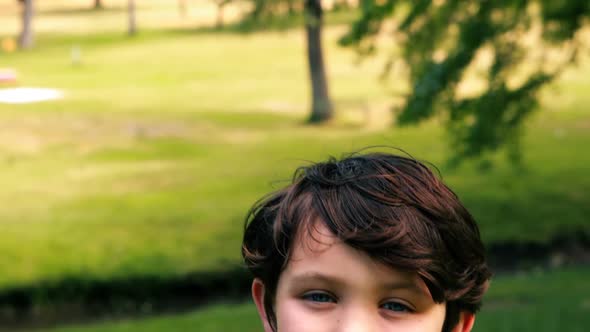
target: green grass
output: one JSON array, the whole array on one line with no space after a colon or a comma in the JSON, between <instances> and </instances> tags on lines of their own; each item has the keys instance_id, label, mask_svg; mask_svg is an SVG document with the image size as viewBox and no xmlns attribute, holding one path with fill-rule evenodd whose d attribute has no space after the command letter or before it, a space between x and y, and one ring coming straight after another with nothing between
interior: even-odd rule
<instances>
[{"instance_id":1,"label":"green grass","mask_svg":"<svg viewBox=\"0 0 590 332\"><path fill-rule=\"evenodd\" d=\"M0 104L0 253L0 288L61 279L68 276L106 279L134 275L166 276L219 269L238 262L243 217L252 203L263 194L285 183L297 165L370 145L385 144L404 148L417 157L442 165L448 153L443 129L434 121L415 128L393 128L387 125L389 91L397 86L382 87L377 79L383 64L375 58L354 66L354 54L335 45L343 29L337 26L326 31L326 52L331 91L337 107L338 120L324 127L303 126L309 101L302 31L262 32L247 35L227 33L192 33L186 30L145 31L132 40L118 32L98 30L85 35L69 30L58 33L50 29L38 35L38 47L30 51L1 55L1 66L18 69L21 85L63 88L67 97L59 101L17 106ZM543 108L530 124L524 141L526 171L517 172L501 161L486 175L471 163L456 170L443 170L444 179L457 191L480 222L486 242L510 240L549 240L556 232L588 226L590 179L587 175L590 155L582 149L590 144L590 113L585 106L589 104L590 67L586 61L579 69L570 71L556 86L561 90L547 89ZM74 67L70 62L70 50L75 44L81 48L82 63ZM85 18L95 14L85 11L71 17Z\"/></svg>"},{"instance_id":2,"label":"green grass","mask_svg":"<svg viewBox=\"0 0 590 332\"><path fill-rule=\"evenodd\" d=\"M476 332L492 331L506 332L513 331L585 331L590 323L590 286L587 281L590 276L590 271L587 267L578 269L568 269L560 271L524 273L515 277L501 277L494 281L484 303L484 307L477 319Z\"/></svg>"},{"instance_id":3,"label":"green grass","mask_svg":"<svg viewBox=\"0 0 590 332\"><path fill-rule=\"evenodd\" d=\"M482 311L476 316L475 332L493 332L532 331L538 332L561 331L580 332L585 331L590 323L590 287L586 281L590 276L590 269L567 269L559 271L527 273L517 276L499 277L494 281L486 297ZM197 330L201 332L214 332L218 331L231 332L250 332L261 331L261 326L254 305L249 304L217 305L192 313L139 320L135 320L97 324L88 326L54 329L46 332L88 332L159 331L180 331Z\"/></svg>"}]
</instances>

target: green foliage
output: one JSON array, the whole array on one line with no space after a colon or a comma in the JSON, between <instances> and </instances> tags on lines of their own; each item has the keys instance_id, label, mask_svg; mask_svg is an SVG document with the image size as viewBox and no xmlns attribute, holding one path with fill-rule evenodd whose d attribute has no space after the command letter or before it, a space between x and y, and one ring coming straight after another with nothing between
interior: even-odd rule
<instances>
[{"instance_id":1,"label":"green foliage","mask_svg":"<svg viewBox=\"0 0 590 332\"><path fill-rule=\"evenodd\" d=\"M544 23L544 34L546 39L554 41L558 43L568 39L573 38L574 34L584 25L584 19L588 19L588 15L590 15L590 2L586 1L550 0L541 1L542 4L541 11Z\"/></svg>"},{"instance_id":2,"label":"green foliage","mask_svg":"<svg viewBox=\"0 0 590 332\"><path fill-rule=\"evenodd\" d=\"M478 156L507 147L512 160L519 160L520 140L524 121L536 108L540 89L559 75L565 67L574 61L582 44L581 38L575 34L583 27L583 21L590 16L590 1L540 1L529 0L471 1L456 0L430 1L365 0L361 2L361 16L341 40L341 44L355 47L360 54L370 54L376 49L378 36L384 32L385 22L394 22L393 40L400 52L392 57L402 58L409 71L410 90L405 97L405 104L399 109L397 119L400 125L414 124L437 115L445 120L450 134L455 161ZM479 75L475 75L468 70L482 64L484 56L491 59ZM479 83L483 88L472 88Z\"/></svg>"}]
</instances>

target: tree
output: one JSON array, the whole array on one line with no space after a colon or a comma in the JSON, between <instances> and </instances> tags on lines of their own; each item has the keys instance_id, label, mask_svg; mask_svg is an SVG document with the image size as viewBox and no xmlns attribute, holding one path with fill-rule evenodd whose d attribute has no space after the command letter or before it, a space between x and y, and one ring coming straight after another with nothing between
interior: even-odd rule
<instances>
[{"instance_id":1,"label":"tree","mask_svg":"<svg viewBox=\"0 0 590 332\"><path fill-rule=\"evenodd\" d=\"M320 0L305 0L305 24L307 47L307 55L312 94L312 107L309 121L313 123L323 122L333 117L333 109L328 90L328 85L325 70L321 34L323 23L323 11Z\"/></svg>"},{"instance_id":2,"label":"tree","mask_svg":"<svg viewBox=\"0 0 590 332\"><path fill-rule=\"evenodd\" d=\"M135 35L137 31L136 14L136 9L135 0L128 0L128 34L131 36Z\"/></svg>"},{"instance_id":3,"label":"tree","mask_svg":"<svg viewBox=\"0 0 590 332\"><path fill-rule=\"evenodd\" d=\"M327 121L333 117L333 107L329 92L323 53L322 42L322 37L323 19L324 11L322 7L321 0L303 0L302 6L297 0L253 0L253 9L246 18L246 22L257 22L257 24L262 24L267 23L274 18L303 14L305 24L306 48L307 59L311 88L311 111L308 120L311 123L318 123Z\"/></svg>"},{"instance_id":4,"label":"tree","mask_svg":"<svg viewBox=\"0 0 590 332\"><path fill-rule=\"evenodd\" d=\"M23 49L31 48L34 44L34 40L32 28L32 22L34 10L33 4L33 0L17 0L21 3L22 9L22 27L21 32L19 36L18 43L20 48Z\"/></svg>"},{"instance_id":5,"label":"tree","mask_svg":"<svg viewBox=\"0 0 590 332\"><path fill-rule=\"evenodd\" d=\"M182 17L186 17L187 13L187 4L186 0L178 0L177 4L178 4L179 15Z\"/></svg>"},{"instance_id":6,"label":"tree","mask_svg":"<svg viewBox=\"0 0 590 332\"><path fill-rule=\"evenodd\" d=\"M520 155L519 139L525 121L536 108L540 89L560 75L564 68L575 61L582 40L578 32L582 27L583 20L590 18L590 1L522 0L421 0L409 1L387 0L365 0L360 4L361 15L341 41L343 45L355 47L362 55L373 54L377 48L376 40L389 24L394 23L393 42L399 50L399 56L393 56L384 68L387 74L394 60L401 59L407 68L410 90L405 96L405 105L398 111L397 120L400 125L414 124L437 115L444 119L454 148L456 162L506 148L510 157L517 161ZM483 73L478 77L472 73L478 67ZM464 89L478 84L483 88Z\"/></svg>"},{"instance_id":7,"label":"tree","mask_svg":"<svg viewBox=\"0 0 590 332\"><path fill-rule=\"evenodd\" d=\"M216 0L215 2L217 6L217 12L216 27L221 29L224 25L224 7L232 1L230 0Z\"/></svg>"}]
</instances>

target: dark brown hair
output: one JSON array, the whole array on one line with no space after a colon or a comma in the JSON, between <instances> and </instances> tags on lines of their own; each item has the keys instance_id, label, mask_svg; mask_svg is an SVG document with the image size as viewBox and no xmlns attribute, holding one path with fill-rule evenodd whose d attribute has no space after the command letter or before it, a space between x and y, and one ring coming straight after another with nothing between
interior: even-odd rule
<instances>
[{"instance_id":1,"label":"dark brown hair","mask_svg":"<svg viewBox=\"0 0 590 332\"><path fill-rule=\"evenodd\" d=\"M417 272L427 285L436 303L446 303L447 311L443 332L449 331L458 323L460 311L478 312L483 296L487 289L491 275L486 262L484 249L476 222L457 197L426 165L412 158L380 152L363 154L351 154L339 160L331 158L327 161L298 168L290 185L258 201L249 212L246 222L242 248L242 254L247 267L265 286L264 304L271 327L276 330L274 303L278 281L281 273L288 263L293 242L301 231L311 232L315 222L321 222L337 237L350 246L367 254L373 259L390 267Z\"/></svg>"}]
</instances>

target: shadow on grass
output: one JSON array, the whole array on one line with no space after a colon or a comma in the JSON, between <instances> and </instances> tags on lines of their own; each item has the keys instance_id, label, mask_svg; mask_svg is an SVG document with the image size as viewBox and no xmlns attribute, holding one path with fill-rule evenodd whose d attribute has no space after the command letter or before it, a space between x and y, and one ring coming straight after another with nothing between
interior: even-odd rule
<instances>
[{"instance_id":1,"label":"shadow on grass","mask_svg":"<svg viewBox=\"0 0 590 332\"><path fill-rule=\"evenodd\" d=\"M242 267L236 266L223 271L196 273L187 275L166 277L148 276L140 276L107 280L94 279L82 276L66 277L59 281L43 283L0 291L0 331L12 331L22 329L38 328L91 321L99 318L140 317L157 314L182 312L217 301L227 299L245 299L249 294L251 278L248 272Z\"/></svg>"},{"instance_id":2,"label":"shadow on grass","mask_svg":"<svg viewBox=\"0 0 590 332\"><path fill-rule=\"evenodd\" d=\"M194 28L172 29L167 31L174 33L186 34L205 33L205 34L214 33L245 34L259 32L285 31L294 29L303 28L304 22L304 17L303 13L296 13L291 15L277 16L273 16L258 20L250 18L245 18L244 20L227 24L221 27L215 26L203 26ZM350 24L356 20L360 14L360 10L352 9L329 11L326 15L324 26L336 26Z\"/></svg>"},{"instance_id":3,"label":"shadow on grass","mask_svg":"<svg viewBox=\"0 0 590 332\"><path fill-rule=\"evenodd\" d=\"M67 16L90 15L95 15L115 13L125 13L128 11L127 7L121 6L105 6L98 8L94 7L93 3L88 2L88 7L70 8L56 8L41 10L36 15L47 16Z\"/></svg>"},{"instance_id":4,"label":"shadow on grass","mask_svg":"<svg viewBox=\"0 0 590 332\"><path fill-rule=\"evenodd\" d=\"M0 331L12 331L94 321L106 318L144 317L159 314L184 312L219 301L245 301L249 296L252 277L246 269L240 266L233 266L223 271L205 272L176 276L161 277L153 276L138 276L108 280L94 279L82 276L67 277L57 282L49 282L9 289L0 291ZM583 228L574 232L558 234L549 243L531 242L505 242L488 245L488 258L494 272L503 274L534 269L546 269L561 268L565 266L585 266L590 263L590 230Z\"/></svg>"},{"instance_id":5,"label":"shadow on grass","mask_svg":"<svg viewBox=\"0 0 590 332\"><path fill-rule=\"evenodd\" d=\"M303 28L303 14L293 15L267 19L258 21L247 19L239 22L229 23L221 27L213 26L203 26L154 29L143 29L140 25L137 35L129 36L123 27L120 32L101 32L90 34L82 34L54 33L37 35L37 47L29 52L34 53L35 49L48 48L70 47L74 45L85 46L98 46L148 42L155 40L159 40L174 36L217 35L221 34L232 35L246 35L255 33L288 31ZM351 9L326 13L325 26L338 26L352 23L358 16L358 10ZM66 13L70 15L94 15L106 11L123 11L127 9L113 8L99 10L89 9L44 12L44 14L55 15Z\"/></svg>"}]
</instances>

